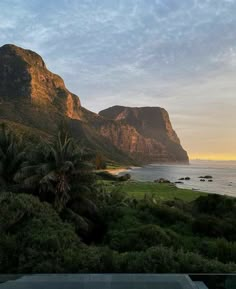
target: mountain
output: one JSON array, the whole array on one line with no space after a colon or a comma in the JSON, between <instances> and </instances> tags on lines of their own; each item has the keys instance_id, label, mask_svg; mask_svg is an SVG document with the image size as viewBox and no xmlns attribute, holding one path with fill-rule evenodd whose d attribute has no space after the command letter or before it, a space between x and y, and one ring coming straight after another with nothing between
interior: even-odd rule
<instances>
[{"instance_id":1,"label":"mountain","mask_svg":"<svg viewBox=\"0 0 236 289\"><path fill-rule=\"evenodd\" d=\"M42 58L35 52L21 48L10 44L0 47L0 119L8 122L11 126L23 130L27 130L38 135L53 134L57 131L58 125L62 120L66 121L72 135L79 140L85 145L104 154L110 160L126 164L156 162L188 162L188 157L186 152L184 151L176 134L172 128L167 112L161 108L132 108L117 106L107 109L97 114L90 111L81 106L79 97L69 91L66 87L62 78L48 70Z\"/></svg>"},{"instance_id":2,"label":"mountain","mask_svg":"<svg viewBox=\"0 0 236 289\"><path fill-rule=\"evenodd\" d=\"M81 110L81 106L79 98L67 90L61 77L50 72L47 68L43 60L39 55L32 51L23 49L13 45L5 45L0 48L0 77L1 81L0 88L0 104L4 103L4 110L8 104L10 110L16 108L19 110L15 117L21 118L23 122L28 121L25 117L25 111L22 112L21 109L30 108L32 112L37 114L37 111L44 112L44 115L50 118L50 113L57 114L62 114L74 119L80 119ZM4 116L6 112L2 111Z\"/></svg>"},{"instance_id":3,"label":"mountain","mask_svg":"<svg viewBox=\"0 0 236 289\"><path fill-rule=\"evenodd\" d=\"M142 162L188 162L188 156L186 151L181 146L179 138L173 129L167 112L165 109L158 107L135 107L114 106L98 113L105 118L114 120L121 123L126 123L129 127L129 133L124 135L119 131L115 134L105 129L102 131L102 135L106 135L118 147L124 151L131 153L134 158Z\"/></svg>"},{"instance_id":4,"label":"mountain","mask_svg":"<svg viewBox=\"0 0 236 289\"><path fill-rule=\"evenodd\" d=\"M82 145L90 147L94 150L104 153L108 159L118 162L127 163L133 162L126 154L114 146L108 139L101 136L88 122L93 121L100 117L96 114L89 111L82 107L80 101L79 97L70 92L66 87L62 78L48 70L42 58L35 52L21 48L10 44L0 47L0 120L7 122L13 128L21 133L32 134L36 137L39 135L45 137L56 133L58 127L62 121L66 122L72 135L80 141Z\"/></svg>"}]
</instances>

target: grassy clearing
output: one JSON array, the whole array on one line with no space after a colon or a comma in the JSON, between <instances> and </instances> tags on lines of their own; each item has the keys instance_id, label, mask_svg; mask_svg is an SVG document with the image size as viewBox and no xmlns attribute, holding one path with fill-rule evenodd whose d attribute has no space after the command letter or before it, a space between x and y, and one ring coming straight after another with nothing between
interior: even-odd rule
<instances>
[{"instance_id":1,"label":"grassy clearing","mask_svg":"<svg viewBox=\"0 0 236 289\"><path fill-rule=\"evenodd\" d=\"M167 184L159 184L152 182L127 182L121 184L120 189L126 193L131 197L133 197L137 199L142 199L145 195L146 194L151 194L156 198L162 200L169 200L177 198L189 202L194 200L200 196L205 195L208 193L199 192L186 189L180 189L174 186Z\"/></svg>"}]
</instances>

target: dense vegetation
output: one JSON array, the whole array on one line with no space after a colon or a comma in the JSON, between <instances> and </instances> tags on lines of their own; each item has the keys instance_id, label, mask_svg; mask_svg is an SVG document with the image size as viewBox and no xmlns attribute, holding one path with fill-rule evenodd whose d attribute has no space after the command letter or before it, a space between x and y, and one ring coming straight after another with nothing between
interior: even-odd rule
<instances>
[{"instance_id":1,"label":"dense vegetation","mask_svg":"<svg viewBox=\"0 0 236 289\"><path fill-rule=\"evenodd\" d=\"M119 179L106 173L95 173L95 169L101 161L101 157L81 147L61 129L57 136L47 141L42 140L37 143L17 136L3 124L0 131L0 236L0 273L59 272L180 272L236 272L236 199L223 196L202 194L196 198L177 198L178 194L164 196L167 185L158 184L161 198L148 192L141 197L125 192L132 187L130 180ZM178 190L173 187L168 187L172 191Z\"/></svg>"}]
</instances>

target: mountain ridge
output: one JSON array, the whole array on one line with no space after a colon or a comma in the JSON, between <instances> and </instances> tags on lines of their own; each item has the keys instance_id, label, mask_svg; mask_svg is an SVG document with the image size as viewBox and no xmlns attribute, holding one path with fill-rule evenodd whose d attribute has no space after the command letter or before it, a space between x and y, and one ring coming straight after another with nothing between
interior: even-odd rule
<instances>
[{"instance_id":1,"label":"mountain ridge","mask_svg":"<svg viewBox=\"0 0 236 289\"><path fill-rule=\"evenodd\" d=\"M141 163L154 162L173 162L188 163L188 158L187 153L183 150L178 137L172 127L167 111L162 108L156 107L133 108L120 106L115 106L102 111L98 114L90 111L82 106L79 97L69 91L66 87L62 78L48 70L42 57L33 51L24 49L10 44L0 47L0 76L1 80L0 87L0 118L31 127L44 131L48 133L54 133L57 129L57 125L63 118L68 122L71 133L75 138L86 141L86 144L96 150L100 150L110 159L114 159L122 162L127 161L128 163L137 162ZM152 115L153 119L147 118L147 115ZM116 114L119 109L120 113Z\"/></svg>"},{"instance_id":2,"label":"mountain ridge","mask_svg":"<svg viewBox=\"0 0 236 289\"><path fill-rule=\"evenodd\" d=\"M1 65L0 74L1 81L0 90L0 94L1 100L7 100L11 97L10 101L16 98L28 103L38 106L47 106L55 108L69 117L72 118L80 119L80 110L81 104L79 98L67 89L62 78L48 70L41 56L30 50L26 50L11 44L6 44L0 48L0 61Z\"/></svg>"}]
</instances>

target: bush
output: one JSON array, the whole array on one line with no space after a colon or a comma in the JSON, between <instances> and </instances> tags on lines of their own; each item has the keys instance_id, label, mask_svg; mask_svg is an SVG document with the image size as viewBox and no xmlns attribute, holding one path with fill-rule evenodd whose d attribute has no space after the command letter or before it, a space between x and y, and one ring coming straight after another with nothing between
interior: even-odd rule
<instances>
[{"instance_id":1,"label":"bush","mask_svg":"<svg viewBox=\"0 0 236 289\"><path fill-rule=\"evenodd\" d=\"M0 204L1 208L0 215L1 242L0 269L1 272L22 273L60 272L64 270L63 265L63 257L67 249L73 249L80 247L81 243L74 231L74 228L70 225L62 222L55 210L47 203L41 203L38 198L30 195L21 194L3 193L0 197ZM11 271L6 271L8 267Z\"/></svg>"},{"instance_id":2,"label":"bush","mask_svg":"<svg viewBox=\"0 0 236 289\"><path fill-rule=\"evenodd\" d=\"M220 272L223 273L236 272L236 264L224 264L216 260L210 260L205 258L198 254L194 253L185 252L182 250L174 251L173 249L160 246L161 247L153 247L143 252L134 252L124 253L119 256L119 272L136 273L189 273L193 272L204 273L216 273Z\"/></svg>"},{"instance_id":3,"label":"bush","mask_svg":"<svg viewBox=\"0 0 236 289\"><path fill-rule=\"evenodd\" d=\"M231 262L235 262L236 258L236 243L234 242L228 242L227 240L223 239L215 239L217 240L205 241L205 240L198 246L199 248L199 252L205 256L209 258L216 258L220 261L224 263Z\"/></svg>"},{"instance_id":4,"label":"bush","mask_svg":"<svg viewBox=\"0 0 236 289\"><path fill-rule=\"evenodd\" d=\"M91 247L84 246L82 249L72 250L66 252L64 260L64 267L66 272L75 273L107 273L116 271L116 264L117 256L116 258L117 253L113 251L106 247L97 247L89 246Z\"/></svg>"},{"instance_id":5,"label":"bush","mask_svg":"<svg viewBox=\"0 0 236 289\"><path fill-rule=\"evenodd\" d=\"M121 252L130 251L142 251L152 246L155 246L159 244L169 245L171 244L171 240L167 233L159 226L150 224L151 225L143 225L136 228L125 230L119 231L121 230L111 231L108 235L108 240L110 248Z\"/></svg>"},{"instance_id":6,"label":"bush","mask_svg":"<svg viewBox=\"0 0 236 289\"><path fill-rule=\"evenodd\" d=\"M225 238L231 241L235 241L236 239L236 223L235 221L231 219L227 219L227 218L223 220L218 218L214 216L205 215L201 215L193 222L192 227L194 233L197 233L202 236L208 236L214 238Z\"/></svg>"},{"instance_id":7,"label":"bush","mask_svg":"<svg viewBox=\"0 0 236 289\"><path fill-rule=\"evenodd\" d=\"M197 212L207 214L218 216L222 216L226 215L230 213L236 213L235 209L236 209L235 205L236 205L235 199L230 197L218 195L216 194L209 194L206 196L201 196L197 199L194 201L194 205L197 211Z\"/></svg>"},{"instance_id":8,"label":"bush","mask_svg":"<svg viewBox=\"0 0 236 289\"><path fill-rule=\"evenodd\" d=\"M135 273L172 273L176 272L177 264L174 258L173 251L166 249L162 250L162 247L154 247L156 248L151 248L146 251L138 252L131 252L123 253L118 256L118 267L117 265L118 272Z\"/></svg>"},{"instance_id":9,"label":"bush","mask_svg":"<svg viewBox=\"0 0 236 289\"><path fill-rule=\"evenodd\" d=\"M179 222L183 222L188 223L192 221L192 219L190 215L186 214L181 210L177 208L172 207L174 208L168 206L164 204L150 204L144 201L143 203L140 203L138 207L140 210L148 212L150 215L154 216L157 220L158 221L164 224L173 224Z\"/></svg>"}]
</instances>

